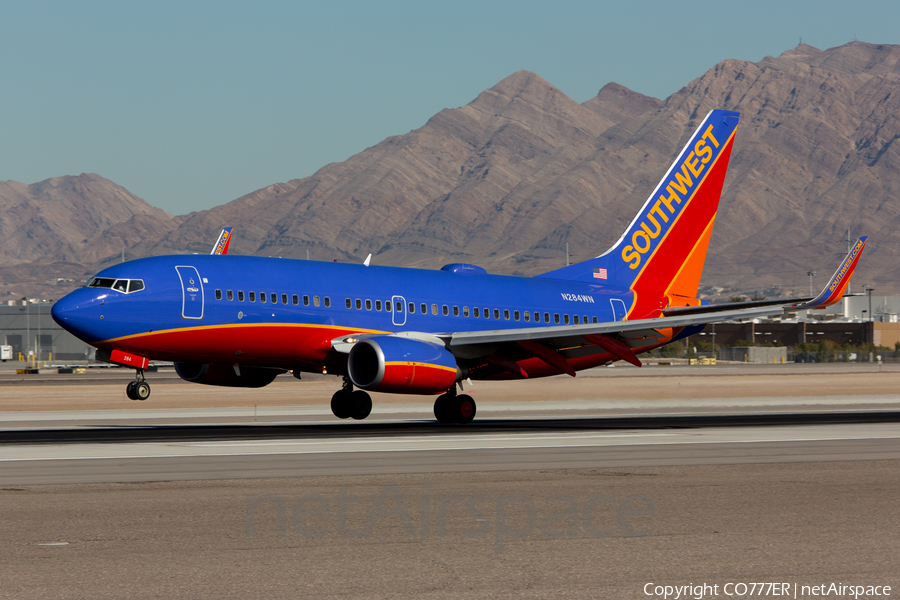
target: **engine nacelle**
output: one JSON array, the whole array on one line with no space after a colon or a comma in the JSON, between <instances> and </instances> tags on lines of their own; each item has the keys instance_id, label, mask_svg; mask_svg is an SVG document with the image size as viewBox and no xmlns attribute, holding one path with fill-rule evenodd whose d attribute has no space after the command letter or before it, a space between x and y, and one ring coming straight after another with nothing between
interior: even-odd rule
<instances>
[{"instance_id":1,"label":"engine nacelle","mask_svg":"<svg viewBox=\"0 0 900 600\"><path fill-rule=\"evenodd\" d=\"M175 372L184 380L194 383L219 386L257 388L265 386L272 382L277 375L286 372L281 369L273 369L243 366L236 367L232 365L203 363L174 362Z\"/></svg>"},{"instance_id":2,"label":"engine nacelle","mask_svg":"<svg viewBox=\"0 0 900 600\"><path fill-rule=\"evenodd\" d=\"M348 373L353 384L362 389L394 393L433 394L445 392L453 386L460 376L455 357L442 346L398 336L376 336L358 341L350 351L348 359Z\"/></svg>"}]
</instances>

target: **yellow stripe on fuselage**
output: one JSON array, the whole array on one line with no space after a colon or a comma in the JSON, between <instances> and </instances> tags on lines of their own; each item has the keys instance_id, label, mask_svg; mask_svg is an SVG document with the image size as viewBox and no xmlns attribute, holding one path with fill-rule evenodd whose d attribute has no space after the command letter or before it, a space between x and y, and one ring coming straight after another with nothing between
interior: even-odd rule
<instances>
[{"instance_id":1,"label":"yellow stripe on fuselage","mask_svg":"<svg viewBox=\"0 0 900 600\"><path fill-rule=\"evenodd\" d=\"M292 323L234 323L230 324L209 325L179 328L155 330L144 333L134 334L99 341L94 344L110 344L123 341L128 341L147 337L167 334L230 328L234 329L287 327L292 328L304 328L337 330L349 333L378 334L390 335L394 332L346 327L347 326Z\"/></svg>"},{"instance_id":2,"label":"yellow stripe on fuselage","mask_svg":"<svg viewBox=\"0 0 900 600\"><path fill-rule=\"evenodd\" d=\"M434 364L411 361L386 361L384 366L404 366L423 367L427 367L446 371L456 373L458 368Z\"/></svg>"}]
</instances>

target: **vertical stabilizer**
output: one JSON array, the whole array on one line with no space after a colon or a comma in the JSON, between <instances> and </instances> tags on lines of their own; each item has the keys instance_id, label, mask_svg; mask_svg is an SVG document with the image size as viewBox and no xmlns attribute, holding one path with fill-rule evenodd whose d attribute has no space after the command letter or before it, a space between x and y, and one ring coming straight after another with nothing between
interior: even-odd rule
<instances>
[{"instance_id":1,"label":"vertical stabilizer","mask_svg":"<svg viewBox=\"0 0 900 600\"><path fill-rule=\"evenodd\" d=\"M214 245L210 255L223 255L227 254L231 238L232 227L227 227L222 230L219 237Z\"/></svg>"},{"instance_id":2,"label":"vertical stabilizer","mask_svg":"<svg viewBox=\"0 0 900 600\"><path fill-rule=\"evenodd\" d=\"M634 290L644 290L663 293L669 296L692 298L696 295L711 235L730 155L739 113L714 109L705 118L623 235L607 252L597 258L543 274L539 277L605 283Z\"/></svg>"}]
</instances>

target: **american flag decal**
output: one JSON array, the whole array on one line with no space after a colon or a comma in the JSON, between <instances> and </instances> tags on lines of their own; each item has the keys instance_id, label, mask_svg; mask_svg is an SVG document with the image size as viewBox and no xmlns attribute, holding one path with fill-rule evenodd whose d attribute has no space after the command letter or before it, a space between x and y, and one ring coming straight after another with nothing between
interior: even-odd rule
<instances>
[{"instance_id":1,"label":"american flag decal","mask_svg":"<svg viewBox=\"0 0 900 600\"><path fill-rule=\"evenodd\" d=\"M597 279L601 279L605 280L608 278L607 273L607 268L593 268L593 277Z\"/></svg>"}]
</instances>

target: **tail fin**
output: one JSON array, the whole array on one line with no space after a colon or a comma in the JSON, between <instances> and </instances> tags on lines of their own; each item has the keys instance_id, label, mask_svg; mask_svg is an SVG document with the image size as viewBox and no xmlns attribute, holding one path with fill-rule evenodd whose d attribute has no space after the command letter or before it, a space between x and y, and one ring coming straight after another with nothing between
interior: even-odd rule
<instances>
[{"instance_id":1,"label":"tail fin","mask_svg":"<svg viewBox=\"0 0 900 600\"><path fill-rule=\"evenodd\" d=\"M227 227L222 230L219 237L214 245L210 255L223 255L227 254L231 238L232 227Z\"/></svg>"},{"instance_id":2,"label":"tail fin","mask_svg":"<svg viewBox=\"0 0 900 600\"><path fill-rule=\"evenodd\" d=\"M626 231L613 247L597 258L543 274L538 277L606 283L634 290L646 290L690 298L696 295L711 235L730 155L739 113L714 109L707 115Z\"/></svg>"}]
</instances>

